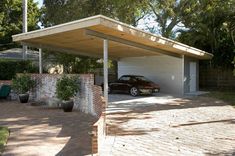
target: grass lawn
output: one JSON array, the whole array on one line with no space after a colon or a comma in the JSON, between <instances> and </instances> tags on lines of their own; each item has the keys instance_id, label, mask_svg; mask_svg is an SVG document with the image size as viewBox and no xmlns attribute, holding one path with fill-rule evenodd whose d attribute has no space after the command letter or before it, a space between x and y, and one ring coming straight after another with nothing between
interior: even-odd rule
<instances>
[{"instance_id":1,"label":"grass lawn","mask_svg":"<svg viewBox=\"0 0 235 156\"><path fill-rule=\"evenodd\" d=\"M3 151L4 147L6 144L7 140L9 136L9 130L5 127L0 127L0 156Z\"/></svg>"},{"instance_id":2,"label":"grass lawn","mask_svg":"<svg viewBox=\"0 0 235 156\"><path fill-rule=\"evenodd\" d=\"M224 101L235 107L235 91L212 91L208 94L207 94L208 96L216 98Z\"/></svg>"}]
</instances>

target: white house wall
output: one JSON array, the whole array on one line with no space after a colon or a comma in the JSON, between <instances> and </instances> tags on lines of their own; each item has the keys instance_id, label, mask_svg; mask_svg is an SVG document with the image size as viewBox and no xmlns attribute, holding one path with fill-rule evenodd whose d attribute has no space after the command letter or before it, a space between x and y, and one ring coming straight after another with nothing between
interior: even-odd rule
<instances>
[{"instance_id":1,"label":"white house wall","mask_svg":"<svg viewBox=\"0 0 235 156\"><path fill-rule=\"evenodd\" d=\"M182 58L178 58L164 55L165 56L160 56L138 57L133 57L120 59L118 62L118 77L119 77L126 74L141 75L145 76L146 77L156 83L160 85L161 89L161 92L166 93L181 95L183 94L183 82L182 80L183 76L182 70L183 72L182 65Z\"/></svg>"}]
</instances>

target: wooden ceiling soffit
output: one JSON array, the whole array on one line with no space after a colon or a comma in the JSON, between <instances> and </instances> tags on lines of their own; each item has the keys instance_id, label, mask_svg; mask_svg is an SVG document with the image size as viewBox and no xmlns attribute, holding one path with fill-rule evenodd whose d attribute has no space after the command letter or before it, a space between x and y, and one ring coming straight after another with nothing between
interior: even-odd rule
<instances>
[{"instance_id":1,"label":"wooden ceiling soffit","mask_svg":"<svg viewBox=\"0 0 235 156\"><path fill-rule=\"evenodd\" d=\"M173 53L165 50L159 49L153 47L147 46L143 44L131 41L124 39L109 35L105 34L92 30L86 29L85 32L86 35L92 36L100 38L105 39L116 42L126 45L139 48L147 50L153 53L160 54L168 55L171 56L179 58L181 58L183 57L179 54Z\"/></svg>"}]
</instances>

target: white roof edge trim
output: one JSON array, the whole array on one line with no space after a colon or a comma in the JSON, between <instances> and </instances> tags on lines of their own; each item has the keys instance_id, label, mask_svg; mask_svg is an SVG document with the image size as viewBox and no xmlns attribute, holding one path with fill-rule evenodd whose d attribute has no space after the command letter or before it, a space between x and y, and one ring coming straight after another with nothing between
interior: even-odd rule
<instances>
[{"instance_id":1,"label":"white roof edge trim","mask_svg":"<svg viewBox=\"0 0 235 156\"><path fill-rule=\"evenodd\" d=\"M177 45L182 46L181 50L182 49L190 49L198 52L207 54L208 55L213 56L213 54L207 52L194 47L192 47L188 45L184 44L180 42L175 41L161 36L148 32L145 31L135 27L119 21L113 19L102 15L98 15L102 18L116 23L117 23L133 29L137 31L139 31L146 34L159 38ZM184 50L187 51L189 50Z\"/></svg>"}]
</instances>

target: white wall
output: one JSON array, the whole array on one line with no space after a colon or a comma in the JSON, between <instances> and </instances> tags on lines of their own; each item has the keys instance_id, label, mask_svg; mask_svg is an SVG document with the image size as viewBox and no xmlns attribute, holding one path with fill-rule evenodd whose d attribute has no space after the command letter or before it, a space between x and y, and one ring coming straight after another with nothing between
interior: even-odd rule
<instances>
[{"instance_id":1,"label":"white wall","mask_svg":"<svg viewBox=\"0 0 235 156\"><path fill-rule=\"evenodd\" d=\"M161 89L161 92L166 93L181 95L183 94L183 89L182 62L182 58L178 58L164 55L160 56L140 57L133 57L120 59L118 63L118 77L127 74L142 75L146 77L156 83L160 85Z\"/></svg>"}]
</instances>

